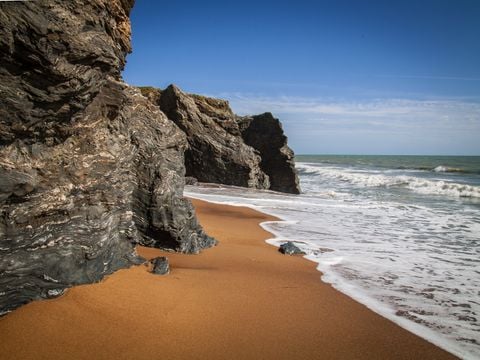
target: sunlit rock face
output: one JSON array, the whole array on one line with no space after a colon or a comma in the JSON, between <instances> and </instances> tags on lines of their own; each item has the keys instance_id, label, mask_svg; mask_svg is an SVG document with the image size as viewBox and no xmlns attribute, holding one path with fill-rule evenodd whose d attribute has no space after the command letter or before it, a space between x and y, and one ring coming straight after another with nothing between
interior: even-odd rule
<instances>
[{"instance_id":1,"label":"sunlit rock face","mask_svg":"<svg viewBox=\"0 0 480 360\"><path fill-rule=\"evenodd\" d=\"M260 154L261 158L260 168L269 176L270 182L270 189L276 191L295 194L300 194L299 179L295 168L294 153L287 143L287 138L283 130L282 125L279 120L270 113L264 113L264 114L240 118L238 120L239 127L243 139L246 144L254 148Z\"/></svg>"},{"instance_id":2,"label":"sunlit rock face","mask_svg":"<svg viewBox=\"0 0 480 360\"><path fill-rule=\"evenodd\" d=\"M227 101L193 94L186 94L173 84L163 90L147 87L141 88L143 94L154 103L159 105L162 111L187 135L188 147L185 155L186 175L202 182L217 183L298 194L300 191L298 177L295 168L293 151L288 147L287 138L284 133L280 121L269 113L253 116L240 117L233 113Z\"/></svg>"},{"instance_id":3,"label":"sunlit rock face","mask_svg":"<svg viewBox=\"0 0 480 360\"><path fill-rule=\"evenodd\" d=\"M34 299L57 296L66 288L73 285L98 281L115 270L141 262L133 247L137 244L193 253L216 242L206 235L197 223L192 206L183 196L184 176L184 152L187 147L186 135L135 88L128 87L119 77L130 48L130 24L128 16L134 1L71 0L56 1L0 2L0 310L2 314Z\"/></svg>"},{"instance_id":4,"label":"sunlit rock face","mask_svg":"<svg viewBox=\"0 0 480 360\"><path fill-rule=\"evenodd\" d=\"M244 143L240 135L235 116L225 101L194 95L184 94L177 86L172 85L161 92L158 103L163 112L186 134L189 145L185 160L187 175L196 178L202 182L218 183L262 189L268 189L270 184L268 176L264 173L260 167L261 158L254 149Z\"/></svg>"}]
</instances>

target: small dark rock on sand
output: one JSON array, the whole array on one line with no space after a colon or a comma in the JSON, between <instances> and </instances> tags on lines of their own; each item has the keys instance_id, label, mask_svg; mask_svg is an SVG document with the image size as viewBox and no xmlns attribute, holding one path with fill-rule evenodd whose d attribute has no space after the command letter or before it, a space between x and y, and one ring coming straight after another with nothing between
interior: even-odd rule
<instances>
[{"instance_id":1,"label":"small dark rock on sand","mask_svg":"<svg viewBox=\"0 0 480 360\"><path fill-rule=\"evenodd\" d=\"M303 251L292 242L290 241L288 241L281 245L279 249L280 252L286 255L304 255L307 254Z\"/></svg>"},{"instance_id":2,"label":"small dark rock on sand","mask_svg":"<svg viewBox=\"0 0 480 360\"><path fill-rule=\"evenodd\" d=\"M149 261L153 266L152 270L150 271L154 274L159 275L164 275L169 274L170 271L168 259L165 257L157 257Z\"/></svg>"}]
</instances>

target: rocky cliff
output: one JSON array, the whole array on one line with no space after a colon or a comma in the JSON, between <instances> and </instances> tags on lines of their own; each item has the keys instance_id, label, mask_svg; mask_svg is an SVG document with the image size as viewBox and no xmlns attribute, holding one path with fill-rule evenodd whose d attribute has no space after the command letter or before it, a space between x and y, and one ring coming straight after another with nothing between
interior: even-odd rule
<instances>
[{"instance_id":1,"label":"rocky cliff","mask_svg":"<svg viewBox=\"0 0 480 360\"><path fill-rule=\"evenodd\" d=\"M164 90L147 87L141 88L142 93L154 103L186 134L188 145L185 155L185 163L187 176L195 178L202 182L208 182L271 190L296 194L300 192L297 173L295 169L293 152L289 147L280 122L269 113L255 116L240 117L233 113L227 101L191 94L186 94L173 84Z\"/></svg>"},{"instance_id":2,"label":"rocky cliff","mask_svg":"<svg viewBox=\"0 0 480 360\"><path fill-rule=\"evenodd\" d=\"M187 145L185 134L137 90L126 85L120 80L120 73L130 48L130 26L128 15L134 0L90 0L58 1L0 2L0 304L0 313L4 313L33 299L55 296L71 285L98 281L106 274L140 261L133 246L140 244L185 252L195 252L214 244L214 240L206 235L197 223L191 204L182 196L185 172L183 155Z\"/></svg>"},{"instance_id":3,"label":"rocky cliff","mask_svg":"<svg viewBox=\"0 0 480 360\"><path fill-rule=\"evenodd\" d=\"M120 75L130 48L130 29L129 14L134 0L40 0L24 2L0 2L0 315L34 299L58 296L67 288L73 285L98 281L111 272L144 261L134 252L137 244L188 253L196 253L215 244L215 240L205 234L197 222L192 205L183 196L185 174L203 181L298 193L298 183L293 164L293 154L288 147L279 121L269 114L242 118L233 114L226 101L186 94L173 85L163 91L154 88L140 90L125 84Z\"/></svg>"},{"instance_id":4,"label":"rocky cliff","mask_svg":"<svg viewBox=\"0 0 480 360\"><path fill-rule=\"evenodd\" d=\"M288 147L287 138L284 133L280 121L270 113L263 114L249 117L238 118L238 122L241 135L245 143L257 150L261 158L260 168L269 176L270 182L270 189L276 191L296 194L300 194L299 180L295 169L294 154L292 150Z\"/></svg>"},{"instance_id":5,"label":"rocky cliff","mask_svg":"<svg viewBox=\"0 0 480 360\"><path fill-rule=\"evenodd\" d=\"M187 176L195 177L202 182L210 182L264 189L269 188L269 179L260 167L261 158L254 150L243 142L232 112L225 102L201 97L187 95L175 86L171 85L162 92L157 103L162 111L186 134L189 146L185 154L185 161Z\"/></svg>"}]
</instances>

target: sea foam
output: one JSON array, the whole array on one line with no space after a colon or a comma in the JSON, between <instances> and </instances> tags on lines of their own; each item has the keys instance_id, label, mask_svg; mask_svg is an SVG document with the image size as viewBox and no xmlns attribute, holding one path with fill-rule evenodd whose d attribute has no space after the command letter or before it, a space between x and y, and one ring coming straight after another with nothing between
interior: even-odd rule
<instances>
[{"instance_id":1,"label":"sea foam","mask_svg":"<svg viewBox=\"0 0 480 360\"><path fill-rule=\"evenodd\" d=\"M456 197L463 197L480 198L480 186L475 186L438 179L439 180L433 180L405 175L397 175L393 172L384 171L380 173L364 170L354 170L335 167L318 167L307 164L299 164L298 168L301 174L315 174L321 176L323 179L328 178L351 183L358 186L371 187L404 187L423 194L442 195ZM439 170L435 172L445 172Z\"/></svg>"},{"instance_id":2,"label":"sea foam","mask_svg":"<svg viewBox=\"0 0 480 360\"><path fill-rule=\"evenodd\" d=\"M307 259L318 263L318 268L323 274L322 279L341 291L405 328L465 359L480 358L479 329L480 304L478 300L480 285L479 259L480 249L480 210L478 204L450 192L462 190L457 188L466 185L478 190L476 185L453 182L449 179L423 178L412 171L347 167L343 169L329 164L299 164L298 166L303 194L297 196L272 192L224 186L213 187L187 187L186 195L210 201L233 205L249 206L278 217L286 221L265 223L264 227L275 235L269 242L277 246L287 240L293 241L307 253ZM428 192L421 192L421 183L427 183Z\"/></svg>"}]
</instances>

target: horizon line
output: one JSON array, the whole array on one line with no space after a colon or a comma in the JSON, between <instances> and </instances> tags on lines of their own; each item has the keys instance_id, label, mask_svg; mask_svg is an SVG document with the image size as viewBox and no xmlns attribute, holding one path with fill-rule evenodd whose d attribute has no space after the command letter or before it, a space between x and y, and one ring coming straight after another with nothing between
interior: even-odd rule
<instances>
[{"instance_id":1,"label":"horizon line","mask_svg":"<svg viewBox=\"0 0 480 360\"><path fill-rule=\"evenodd\" d=\"M332 156L427 156L434 157L432 156L442 157L480 157L480 154L476 155L469 155L461 154L463 155L455 154L371 154L373 153L367 154L349 154L343 153L345 154L333 153L316 153L318 154L310 153L306 154L302 153L303 154L297 154L297 153L293 156L327 156L325 155Z\"/></svg>"}]
</instances>

